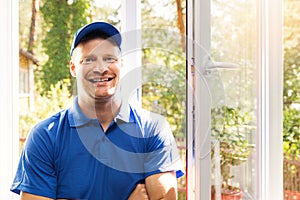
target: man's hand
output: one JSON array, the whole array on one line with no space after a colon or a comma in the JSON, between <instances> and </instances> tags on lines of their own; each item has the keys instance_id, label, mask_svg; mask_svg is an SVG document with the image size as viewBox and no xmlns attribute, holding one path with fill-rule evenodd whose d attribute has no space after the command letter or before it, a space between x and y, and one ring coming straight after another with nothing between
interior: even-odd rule
<instances>
[{"instance_id":1,"label":"man's hand","mask_svg":"<svg viewBox=\"0 0 300 200\"><path fill-rule=\"evenodd\" d=\"M137 184L136 188L134 190L129 197L128 200L149 200L145 184Z\"/></svg>"}]
</instances>

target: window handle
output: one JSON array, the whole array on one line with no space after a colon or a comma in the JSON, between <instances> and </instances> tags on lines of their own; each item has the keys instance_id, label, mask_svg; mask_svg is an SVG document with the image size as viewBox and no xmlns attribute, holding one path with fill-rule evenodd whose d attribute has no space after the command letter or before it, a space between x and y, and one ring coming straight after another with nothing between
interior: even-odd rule
<instances>
[{"instance_id":1,"label":"window handle","mask_svg":"<svg viewBox=\"0 0 300 200\"><path fill-rule=\"evenodd\" d=\"M210 61L206 66L206 72L207 70L218 69L236 69L240 68L240 65L234 63L224 62L214 62Z\"/></svg>"},{"instance_id":2,"label":"window handle","mask_svg":"<svg viewBox=\"0 0 300 200\"><path fill-rule=\"evenodd\" d=\"M207 75L211 74L211 72L215 71L217 69L239 69L240 67L240 65L235 63L225 62L213 62L210 57L207 57L207 60L204 66L205 66L205 69L204 70Z\"/></svg>"}]
</instances>

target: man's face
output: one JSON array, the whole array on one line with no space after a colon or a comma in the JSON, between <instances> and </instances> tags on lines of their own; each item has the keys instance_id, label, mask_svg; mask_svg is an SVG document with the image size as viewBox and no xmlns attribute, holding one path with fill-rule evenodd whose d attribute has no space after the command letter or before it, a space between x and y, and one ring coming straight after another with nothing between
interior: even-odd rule
<instances>
[{"instance_id":1,"label":"man's face","mask_svg":"<svg viewBox=\"0 0 300 200\"><path fill-rule=\"evenodd\" d=\"M73 53L72 59L70 63L70 70L72 75L77 78L78 95L86 98L90 97L96 100L107 99L114 95L116 90L117 85L120 79L121 64L119 60L120 52L119 48L109 41L103 39L97 38L88 41L84 43L80 43L75 49Z\"/></svg>"}]
</instances>

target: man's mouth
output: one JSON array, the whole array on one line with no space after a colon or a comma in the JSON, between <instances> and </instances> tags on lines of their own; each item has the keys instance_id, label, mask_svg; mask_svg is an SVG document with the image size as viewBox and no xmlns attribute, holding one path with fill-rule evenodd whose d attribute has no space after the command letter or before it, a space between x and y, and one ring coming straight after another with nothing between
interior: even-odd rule
<instances>
[{"instance_id":1,"label":"man's mouth","mask_svg":"<svg viewBox=\"0 0 300 200\"><path fill-rule=\"evenodd\" d=\"M114 78L110 77L105 77L107 78L102 78L90 79L90 82L95 83L99 83L108 82L112 80Z\"/></svg>"}]
</instances>

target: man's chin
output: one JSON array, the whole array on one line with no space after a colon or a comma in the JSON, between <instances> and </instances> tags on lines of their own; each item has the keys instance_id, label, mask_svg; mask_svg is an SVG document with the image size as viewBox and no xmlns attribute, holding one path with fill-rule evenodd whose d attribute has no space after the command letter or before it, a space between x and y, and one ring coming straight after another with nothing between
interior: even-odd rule
<instances>
[{"instance_id":1,"label":"man's chin","mask_svg":"<svg viewBox=\"0 0 300 200\"><path fill-rule=\"evenodd\" d=\"M115 95L111 94L104 94L106 95L103 94L101 95L95 95L94 97L95 101L101 101L110 99Z\"/></svg>"},{"instance_id":2,"label":"man's chin","mask_svg":"<svg viewBox=\"0 0 300 200\"><path fill-rule=\"evenodd\" d=\"M112 88L109 90L104 92L104 91L95 92L94 95L94 99L97 101L105 101L115 99L121 98L120 92L118 92L114 89L116 88Z\"/></svg>"}]
</instances>

